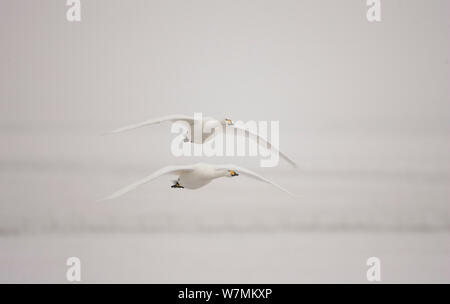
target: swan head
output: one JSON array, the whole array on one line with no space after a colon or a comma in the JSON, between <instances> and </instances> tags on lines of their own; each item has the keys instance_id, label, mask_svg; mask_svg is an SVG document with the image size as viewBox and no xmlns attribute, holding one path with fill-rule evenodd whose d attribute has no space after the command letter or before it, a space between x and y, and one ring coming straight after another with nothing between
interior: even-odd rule
<instances>
[{"instance_id":1,"label":"swan head","mask_svg":"<svg viewBox=\"0 0 450 304\"><path fill-rule=\"evenodd\" d=\"M239 174L234 170L227 170L228 174L226 175L229 177L239 176Z\"/></svg>"},{"instance_id":2,"label":"swan head","mask_svg":"<svg viewBox=\"0 0 450 304\"><path fill-rule=\"evenodd\" d=\"M224 121L225 125L227 126L231 125L230 126L234 124L232 120L228 118L227 117Z\"/></svg>"}]
</instances>

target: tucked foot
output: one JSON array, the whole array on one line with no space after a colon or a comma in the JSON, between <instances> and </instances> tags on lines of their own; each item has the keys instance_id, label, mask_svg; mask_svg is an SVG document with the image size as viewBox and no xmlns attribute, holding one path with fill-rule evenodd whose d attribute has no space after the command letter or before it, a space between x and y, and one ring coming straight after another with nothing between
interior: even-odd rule
<instances>
[{"instance_id":1,"label":"tucked foot","mask_svg":"<svg viewBox=\"0 0 450 304\"><path fill-rule=\"evenodd\" d=\"M178 183L180 182L176 182L176 184L172 185L171 188L185 188Z\"/></svg>"}]
</instances>

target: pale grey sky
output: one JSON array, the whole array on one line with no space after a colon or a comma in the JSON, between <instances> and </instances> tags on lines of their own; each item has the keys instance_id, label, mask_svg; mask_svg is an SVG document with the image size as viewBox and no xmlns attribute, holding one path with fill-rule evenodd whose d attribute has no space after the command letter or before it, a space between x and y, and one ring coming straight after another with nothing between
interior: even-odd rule
<instances>
[{"instance_id":1,"label":"pale grey sky","mask_svg":"<svg viewBox=\"0 0 450 304\"><path fill-rule=\"evenodd\" d=\"M174 1L154 1L82 0L82 23L67 23L65 1L4 1L1 9L0 104L1 125L21 127L51 125L100 125L110 127L144 118L177 112L187 114L199 111L213 115L227 114L238 119L267 119L280 120L286 129L297 128L307 133L318 130L363 131L390 133L438 132L448 134L450 130L449 71L449 1L382 1L382 23L367 23L365 1L354 0L336 1L265 1L220 1L216 0Z\"/></svg>"}]
</instances>

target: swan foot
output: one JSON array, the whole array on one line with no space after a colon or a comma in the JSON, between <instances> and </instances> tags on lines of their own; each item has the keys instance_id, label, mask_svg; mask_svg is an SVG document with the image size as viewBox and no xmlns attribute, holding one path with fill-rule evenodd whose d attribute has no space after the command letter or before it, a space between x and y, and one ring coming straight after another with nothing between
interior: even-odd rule
<instances>
[{"instance_id":1,"label":"swan foot","mask_svg":"<svg viewBox=\"0 0 450 304\"><path fill-rule=\"evenodd\" d=\"M178 183L180 182L176 182L176 184L172 185L171 188L185 188Z\"/></svg>"}]
</instances>

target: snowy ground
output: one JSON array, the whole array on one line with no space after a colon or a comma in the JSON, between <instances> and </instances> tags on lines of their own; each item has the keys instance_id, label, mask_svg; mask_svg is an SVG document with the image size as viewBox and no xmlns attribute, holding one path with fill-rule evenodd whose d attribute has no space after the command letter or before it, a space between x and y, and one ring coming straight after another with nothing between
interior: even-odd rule
<instances>
[{"instance_id":1,"label":"snowy ground","mask_svg":"<svg viewBox=\"0 0 450 304\"><path fill-rule=\"evenodd\" d=\"M89 283L309 283L313 282L328 283L366 283L367 257L376 256L381 259L382 283L450 283L450 245L448 233L312 233L290 233L198 234L173 234L63 235L4 237L0 238L0 282L49 282L66 283L66 260L70 255L81 258L82 282Z\"/></svg>"}]
</instances>

